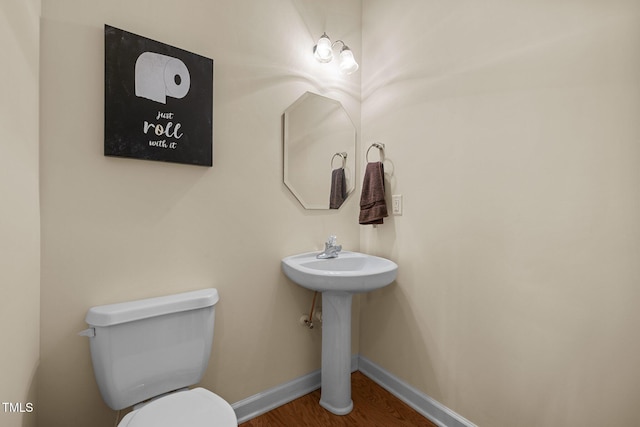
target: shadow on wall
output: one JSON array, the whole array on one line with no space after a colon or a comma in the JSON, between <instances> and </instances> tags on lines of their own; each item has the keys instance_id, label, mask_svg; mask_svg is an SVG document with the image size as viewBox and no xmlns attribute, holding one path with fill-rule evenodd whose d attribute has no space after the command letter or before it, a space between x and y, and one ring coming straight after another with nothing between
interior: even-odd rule
<instances>
[{"instance_id":1,"label":"shadow on wall","mask_svg":"<svg viewBox=\"0 0 640 427\"><path fill-rule=\"evenodd\" d=\"M438 383L433 366L433 356L428 349L436 348L432 344L435 340L428 330L419 330L420 321L418 320L410 302L400 283L396 283L377 291L362 295L360 300L362 325L369 325L363 328L360 342L361 354L382 366L389 366L388 360L393 360L397 365L407 367L401 372L392 372L398 377L420 387L427 383L431 384L431 397L437 400L441 400L443 391ZM420 364L415 364L414 360L421 360ZM398 329L403 331L398 334Z\"/></svg>"},{"instance_id":2,"label":"shadow on wall","mask_svg":"<svg viewBox=\"0 0 640 427\"><path fill-rule=\"evenodd\" d=\"M29 413L25 413L22 417L22 427L36 427L38 424L38 415L37 417L38 410L37 393L39 373L40 368L39 361L37 361L37 364L34 368L31 377L31 379L24 403L31 403L33 406L33 411Z\"/></svg>"}]
</instances>

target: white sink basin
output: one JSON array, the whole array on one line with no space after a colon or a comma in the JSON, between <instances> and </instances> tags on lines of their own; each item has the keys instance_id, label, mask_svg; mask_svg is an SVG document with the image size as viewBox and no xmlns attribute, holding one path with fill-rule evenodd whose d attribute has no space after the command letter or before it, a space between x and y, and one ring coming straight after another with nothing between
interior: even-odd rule
<instances>
[{"instance_id":1,"label":"white sink basin","mask_svg":"<svg viewBox=\"0 0 640 427\"><path fill-rule=\"evenodd\" d=\"M339 291L353 293L359 293L371 291L389 285L395 280L398 266L393 261L383 258L356 252L342 251L337 258L323 259L316 259L317 252L311 252L287 257L282 260L282 267L286 276L297 284L309 289L322 292L331 291Z\"/></svg>"},{"instance_id":2,"label":"white sink basin","mask_svg":"<svg viewBox=\"0 0 640 427\"><path fill-rule=\"evenodd\" d=\"M351 310L353 294L371 291L389 285L395 280L398 268L397 264L387 259L355 252L342 251L337 258L316 259L317 252L305 253L284 258L281 263L285 275L294 282L306 288L322 292L322 349L321 392L320 405L336 415L346 415L352 410L351 389Z\"/></svg>"}]
</instances>

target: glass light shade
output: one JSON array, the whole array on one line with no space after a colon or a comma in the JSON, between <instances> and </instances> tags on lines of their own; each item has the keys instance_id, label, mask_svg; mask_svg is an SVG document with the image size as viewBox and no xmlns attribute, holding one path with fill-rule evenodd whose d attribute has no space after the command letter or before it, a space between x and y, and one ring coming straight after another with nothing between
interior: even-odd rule
<instances>
[{"instance_id":1,"label":"glass light shade","mask_svg":"<svg viewBox=\"0 0 640 427\"><path fill-rule=\"evenodd\" d=\"M330 62L333 58L331 42L327 35L323 34L314 48L314 55L316 59L320 62L325 63Z\"/></svg>"},{"instance_id":2,"label":"glass light shade","mask_svg":"<svg viewBox=\"0 0 640 427\"><path fill-rule=\"evenodd\" d=\"M349 48L344 47L340 54L340 59L339 68L342 73L347 74L351 74L357 70L359 66L355 60L353 54Z\"/></svg>"}]
</instances>

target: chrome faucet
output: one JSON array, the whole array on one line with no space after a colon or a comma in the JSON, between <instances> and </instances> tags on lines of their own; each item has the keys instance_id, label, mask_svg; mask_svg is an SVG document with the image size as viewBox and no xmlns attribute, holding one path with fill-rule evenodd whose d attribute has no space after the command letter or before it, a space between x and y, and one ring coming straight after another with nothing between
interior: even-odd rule
<instances>
[{"instance_id":1,"label":"chrome faucet","mask_svg":"<svg viewBox=\"0 0 640 427\"><path fill-rule=\"evenodd\" d=\"M342 245L336 245L336 239L337 239L335 235L331 235L325 243L325 247L324 251L318 254L315 258L321 259L336 258L342 249Z\"/></svg>"}]
</instances>

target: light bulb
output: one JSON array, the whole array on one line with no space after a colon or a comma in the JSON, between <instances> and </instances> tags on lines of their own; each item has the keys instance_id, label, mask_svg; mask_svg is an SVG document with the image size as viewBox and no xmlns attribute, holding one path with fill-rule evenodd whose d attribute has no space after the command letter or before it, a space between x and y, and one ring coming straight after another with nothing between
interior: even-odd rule
<instances>
[{"instance_id":1,"label":"light bulb","mask_svg":"<svg viewBox=\"0 0 640 427\"><path fill-rule=\"evenodd\" d=\"M342 73L347 74L351 74L356 71L359 67L354 57L352 51L348 47L344 46L340 53L340 61L339 68Z\"/></svg>"},{"instance_id":2,"label":"light bulb","mask_svg":"<svg viewBox=\"0 0 640 427\"><path fill-rule=\"evenodd\" d=\"M333 57L332 49L332 45L330 40L328 36L324 33L320 38L316 46L314 46L314 55L317 61L324 63L327 63L331 61Z\"/></svg>"}]
</instances>

